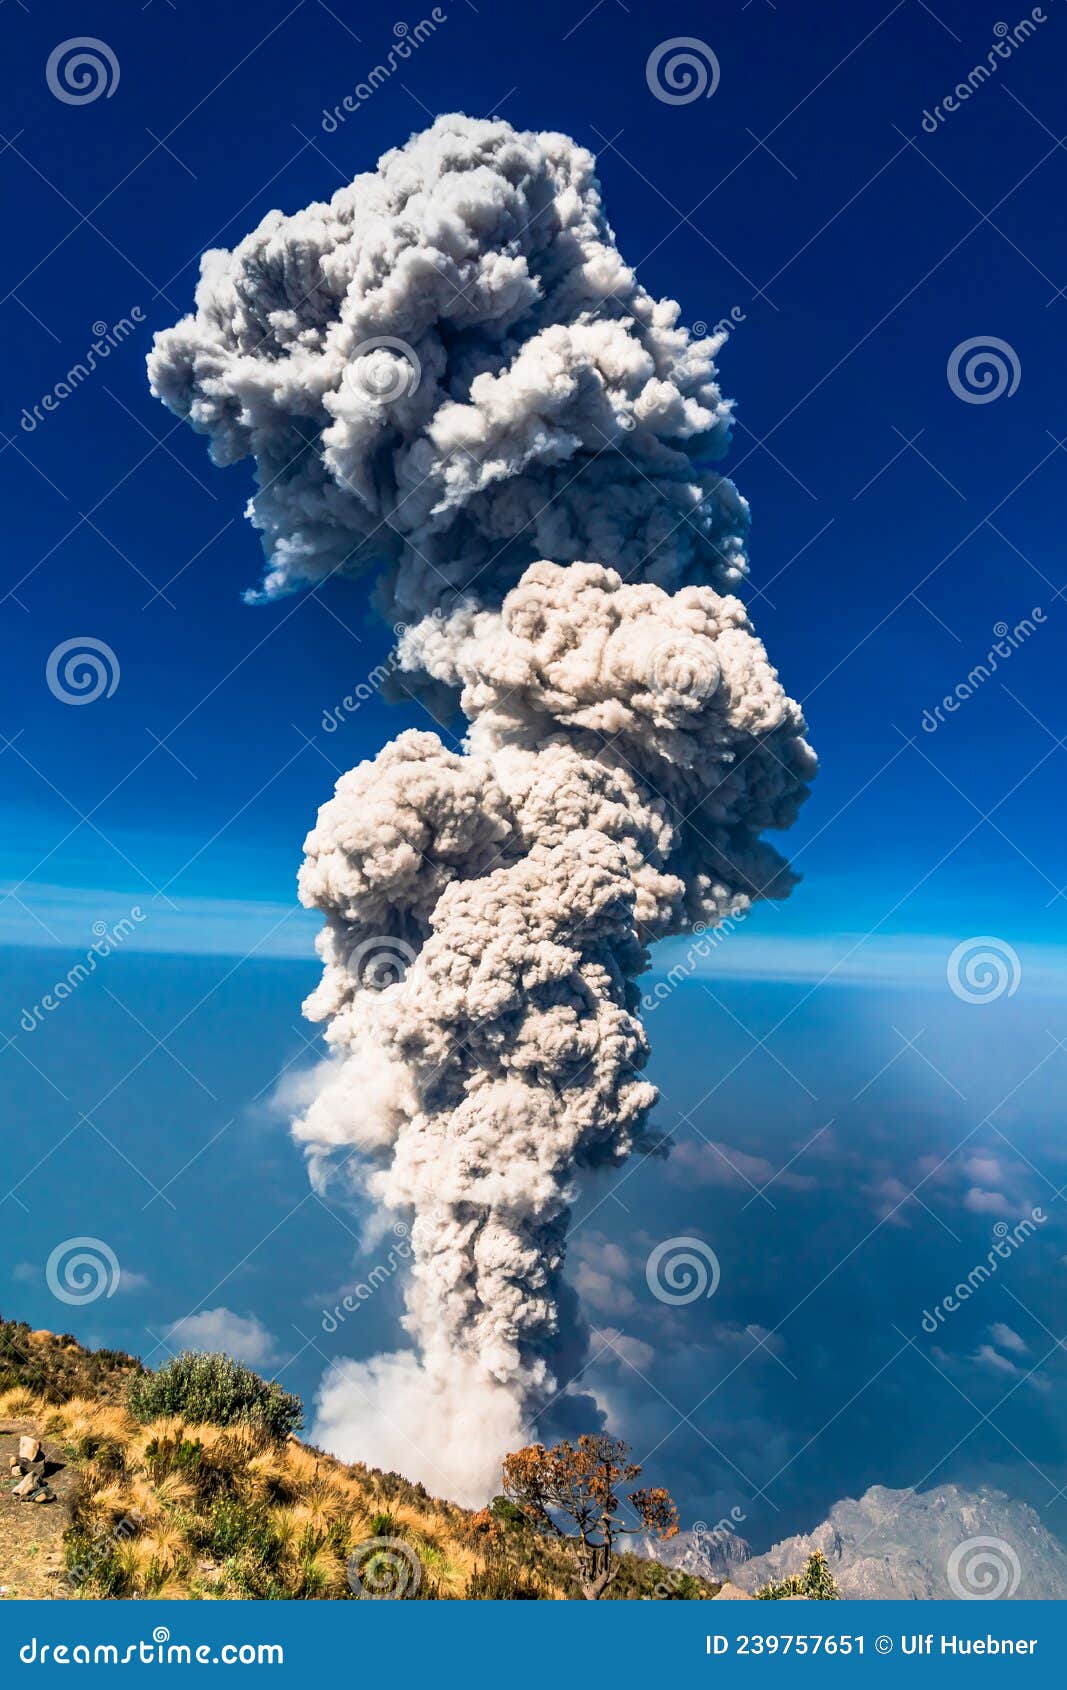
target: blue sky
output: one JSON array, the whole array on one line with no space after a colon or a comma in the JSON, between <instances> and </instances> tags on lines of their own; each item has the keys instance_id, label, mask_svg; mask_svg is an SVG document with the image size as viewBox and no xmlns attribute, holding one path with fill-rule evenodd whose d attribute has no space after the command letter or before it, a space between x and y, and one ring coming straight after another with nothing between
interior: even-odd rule
<instances>
[{"instance_id":1,"label":"blue sky","mask_svg":"<svg viewBox=\"0 0 1067 1690\"><path fill-rule=\"evenodd\" d=\"M189 1311L238 1315L247 1345L309 1397L329 1363L398 1342L399 1274L360 1311L357 1331L323 1334L319 1313L382 1256L356 1206L312 1197L272 1093L314 1053L298 1005L314 980L314 920L294 904L300 843L338 774L420 717L374 696L332 733L322 720L388 651L360 581L258 608L241 601L261 568L257 540L242 516L249 466L222 471L148 394L143 365L151 334L190 307L200 251L236 240L266 212L322 197L442 110L566 129L598 151L608 214L647 288L679 298L685 323L736 321L719 363L739 419L729 468L754 508L750 602L762 636L808 716L823 771L787 846L805 878L789 903L762 909L691 966L683 942L656 958L660 979L681 957L686 977L650 1016L661 1121L688 1151L582 1192L571 1269L594 1321L657 1353L656 1395L645 1350L604 1351L595 1378L639 1455L648 1449L691 1520L741 1506L758 1542L807 1525L841 1494L874 1482L998 1481L1063 1523L1063 1427L1049 1390L1062 1238L1062 886L1062 350L1067 260L1057 116L1067 56L1067 11L1048 0L1042 24L929 133L922 121L993 47L1002 14L950 1L797 5L540 5L535 30L514 6L456 0L431 38L334 133L321 120L390 48L397 16L378 5L38 5L3 9L9 85L2 169L14 239L5 258L5 682L0 925L7 1148L0 1305L40 1324L145 1352ZM649 1244L679 1231L709 1239L724 1267L715 1298L664 1314L642 1288ZM1049 1218L992 1287L931 1339L919 1318L990 1247L991 1229L1045 1203ZM48 1292L43 1265L57 1241L84 1234L109 1241L126 1275L115 1297L66 1310ZM645 62L661 40L702 37L721 67L714 97L671 107L649 92ZM44 66L58 42L86 34L106 40L120 68L111 96L69 105L49 92ZM987 1005L963 1003L946 988L948 955L970 936L991 936L1018 959L1018 989ZM108 645L119 670L113 694L74 708L48 690L45 665L58 644L84 635ZM1016 389L984 404L961 399L947 373L958 347L995 339ZM31 1014L100 933L126 918L133 931L57 1011ZM1025 617L1033 629L932 733L922 722ZM101 331L131 323L102 368L25 426Z\"/></svg>"}]
</instances>

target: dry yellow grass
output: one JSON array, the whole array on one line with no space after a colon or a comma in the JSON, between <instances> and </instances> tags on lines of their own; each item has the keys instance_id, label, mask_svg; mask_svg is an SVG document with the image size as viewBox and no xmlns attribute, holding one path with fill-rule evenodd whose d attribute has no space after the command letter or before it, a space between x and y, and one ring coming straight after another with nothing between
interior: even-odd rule
<instances>
[{"instance_id":1,"label":"dry yellow grass","mask_svg":"<svg viewBox=\"0 0 1067 1690\"><path fill-rule=\"evenodd\" d=\"M434 1500L395 1477L346 1466L292 1438L280 1444L252 1427L201 1425L173 1416L140 1425L119 1404L79 1397L57 1406L18 1388L0 1395L0 1410L36 1422L79 1468L80 1478L68 1535L67 1566L76 1570L80 1594L211 1598L240 1596L348 1598L347 1557L384 1537L407 1545L418 1569L418 1595L440 1599L461 1598L484 1560L468 1538L466 1511ZM565 1586L549 1577L542 1585L546 1597L565 1595Z\"/></svg>"},{"instance_id":2,"label":"dry yellow grass","mask_svg":"<svg viewBox=\"0 0 1067 1690\"><path fill-rule=\"evenodd\" d=\"M143 1425L132 1417L114 1390L114 1366L104 1374L105 1395L93 1396L95 1357L86 1351L68 1356L63 1349L65 1378L85 1379L80 1394L59 1402L49 1385L38 1395L22 1384L0 1391L0 1415L35 1425L77 1472L65 1547L69 1594L99 1597L350 1599L349 1563L370 1567L370 1589L391 1558L409 1578L407 1594L424 1600L527 1595L559 1600L577 1594L571 1563L557 1545L514 1521L488 1534L472 1528L472 1514L395 1475L342 1463L291 1436L281 1441L245 1424L200 1424L172 1414ZM661 1571L630 1557L615 1594L633 1597L651 1592ZM44 1348L58 1355L61 1342L50 1339ZM716 1587L699 1586L691 1594L712 1595Z\"/></svg>"},{"instance_id":3,"label":"dry yellow grass","mask_svg":"<svg viewBox=\"0 0 1067 1690\"><path fill-rule=\"evenodd\" d=\"M16 1420L26 1419L39 1401L30 1390L20 1386L16 1386L0 1392L0 1416Z\"/></svg>"}]
</instances>

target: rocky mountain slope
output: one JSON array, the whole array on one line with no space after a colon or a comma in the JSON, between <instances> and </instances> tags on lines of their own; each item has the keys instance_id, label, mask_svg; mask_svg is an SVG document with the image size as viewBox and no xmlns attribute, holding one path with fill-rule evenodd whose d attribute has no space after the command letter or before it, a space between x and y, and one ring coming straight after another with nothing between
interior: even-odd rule
<instances>
[{"instance_id":1,"label":"rocky mountain slope","mask_svg":"<svg viewBox=\"0 0 1067 1690\"><path fill-rule=\"evenodd\" d=\"M985 1598L1067 1600L1067 1549L1049 1532L1033 1509L992 1488L969 1490L944 1484L921 1493L873 1486L859 1499L842 1499L813 1531L784 1540L762 1555L754 1556L745 1540L725 1530L684 1532L657 1549L659 1559L706 1579L728 1580L750 1591L801 1571L812 1551L822 1550L843 1598L867 1599Z\"/></svg>"},{"instance_id":2,"label":"rocky mountain slope","mask_svg":"<svg viewBox=\"0 0 1067 1690\"><path fill-rule=\"evenodd\" d=\"M650 1538L638 1539L636 1546L640 1553L674 1569L700 1577L743 1584L740 1575L744 1566L752 1560L752 1549L743 1538L730 1529L701 1527L681 1532L671 1539L656 1543Z\"/></svg>"}]
</instances>

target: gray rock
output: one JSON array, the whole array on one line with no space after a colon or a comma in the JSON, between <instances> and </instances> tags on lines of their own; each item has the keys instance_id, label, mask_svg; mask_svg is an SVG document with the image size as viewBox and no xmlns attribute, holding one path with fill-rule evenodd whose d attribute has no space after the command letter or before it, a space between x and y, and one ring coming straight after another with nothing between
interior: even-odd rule
<instances>
[{"instance_id":1,"label":"gray rock","mask_svg":"<svg viewBox=\"0 0 1067 1690\"><path fill-rule=\"evenodd\" d=\"M751 1549L745 1540L728 1529L698 1528L690 1531L681 1531L670 1539L662 1540L649 1537L635 1540L636 1552L663 1565L713 1581L731 1580L736 1570L751 1557Z\"/></svg>"},{"instance_id":2,"label":"gray rock","mask_svg":"<svg viewBox=\"0 0 1067 1690\"><path fill-rule=\"evenodd\" d=\"M972 1596L1048 1600L1067 1600L1067 1552L1032 1509L989 1487L969 1492L951 1484L920 1493L874 1486L858 1500L845 1499L835 1504L826 1520L811 1532L784 1540L762 1556L744 1558L734 1575L748 1590L802 1572L809 1556L816 1548L824 1552L842 1597L854 1599L958 1599L963 1591Z\"/></svg>"},{"instance_id":3,"label":"gray rock","mask_svg":"<svg viewBox=\"0 0 1067 1690\"><path fill-rule=\"evenodd\" d=\"M755 1600L750 1592L727 1580L722 1585L714 1600Z\"/></svg>"}]
</instances>

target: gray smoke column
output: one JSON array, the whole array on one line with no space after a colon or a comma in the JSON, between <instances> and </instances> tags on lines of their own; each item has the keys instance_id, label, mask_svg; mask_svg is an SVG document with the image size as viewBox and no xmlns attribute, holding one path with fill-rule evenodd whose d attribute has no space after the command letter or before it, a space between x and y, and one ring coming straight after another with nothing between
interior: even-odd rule
<instances>
[{"instance_id":1,"label":"gray smoke column","mask_svg":"<svg viewBox=\"0 0 1067 1690\"><path fill-rule=\"evenodd\" d=\"M249 509L267 551L266 595L374 567L380 608L399 628L398 661L411 686L459 703L470 726L459 754L432 732L410 731L341 778L306 841L300 898L324 913L323 978L305 1010L325 1022L332 1055L295 1130L315 1161L354 1151L372 1197L412 1221L405 1324L416 1348L350 1367L323 1387L317 1436L345 1455L404 1471L463 1498L485 1496L500 1463L566 1381L560 1357L576 1340L560 1310L565 1234L577 1170L620 1164L640 1142L656 1090L641 1076L648 1052L636 987L652 942L786 894L794 878L760 833L791 825L815 765L799 708L784 692L739 598L748 507L714 465L729 446L730 410L714 378L715 339L691 340L674 301L651 299L621 256L603 212L592 155L566 137L450 115L382 159L376 171L290 217L274 211L236 249L205 254L194 314L158 337L149 364L154 392L209 439L215 462L254 458L257 488Z\"/></svg>"}]
</instances>

